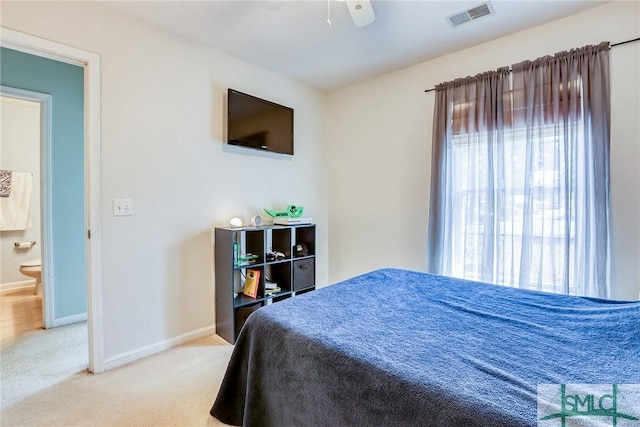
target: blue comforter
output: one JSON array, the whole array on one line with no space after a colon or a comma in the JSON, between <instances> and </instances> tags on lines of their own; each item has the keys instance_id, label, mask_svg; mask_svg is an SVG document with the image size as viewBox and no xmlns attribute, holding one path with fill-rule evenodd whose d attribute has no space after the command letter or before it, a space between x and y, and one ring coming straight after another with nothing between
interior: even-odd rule
<instances>
[{"instance_id":1,"label":"blue comforter","mask_svg":"<svg viewBox=\"0 0 640 427\"><path fill-rule=\"evenodd\" d=\"M540 417L537 412L538 386L542 384L640 384L640 302L623 302L549 294L503 287L403 270L383 269L262 308L250 316L238 339L223 382L211 411L213 416L228 424L254 426L536 426Z\"/></svg>"}]
</instances>

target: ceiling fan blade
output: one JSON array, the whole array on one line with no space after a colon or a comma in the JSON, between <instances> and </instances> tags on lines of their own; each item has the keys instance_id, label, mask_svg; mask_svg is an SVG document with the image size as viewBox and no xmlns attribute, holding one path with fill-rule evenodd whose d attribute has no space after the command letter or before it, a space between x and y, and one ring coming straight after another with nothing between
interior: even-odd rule
<instances>
[{"instance_id":1,"label":"ceiling fan blade","mask_svg":"<svg viewBox=\"0 0 640 427\"><path fill-rule=\"evenodd\" d=\"M373 10L370 0L346 0L347 6L353 21L356 27L362 27L367 25L371 23L375 20L375 16Z\"/></svg>"}]
</instances>

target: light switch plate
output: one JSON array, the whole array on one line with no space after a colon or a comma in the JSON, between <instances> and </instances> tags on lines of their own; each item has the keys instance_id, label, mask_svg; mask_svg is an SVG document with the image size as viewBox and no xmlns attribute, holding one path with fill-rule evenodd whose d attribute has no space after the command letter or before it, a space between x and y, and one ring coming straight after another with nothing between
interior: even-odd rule
<instances>
[{"instance_id":1,"label":"light switch plate","mask_svg":"<svg viewBox=\"0 0 640 427\"><path fill-rule=\"evenodd\" d=\"M113 199L113 216L129 216L133 215L133 204L132 199Z\"/></svg>"}]
</instances>

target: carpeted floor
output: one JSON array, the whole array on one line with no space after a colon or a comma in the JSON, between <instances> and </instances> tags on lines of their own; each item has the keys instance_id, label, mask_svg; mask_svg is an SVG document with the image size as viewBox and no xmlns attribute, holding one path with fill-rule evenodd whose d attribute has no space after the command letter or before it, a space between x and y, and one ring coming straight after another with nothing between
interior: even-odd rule
<instances>
[{"instance_id":1,"label":"carpeted floor","mask_svg":"<svg viewBox=\"0 0 640 427\"><path fill-rule=\"evenodd\" d=\"M98 375L86 372L87 356L83 353L65 356L64 349L78 344L82 340L81 346L86 349L86 325L81 333L82 325L72 325L73 331L65 330L59 332L69 332L68 336L51 334L51 341L66 340L67 344L56 345L54 350L42 350L42 354L33 354L28 345L28 336L6 346L3 341L2 356L2 409L0 423L3 427L17 426L224 426L208 414L217 392L233 347L217 336L211 336L180 346ZM40 371L34 365L45 359L48 351L57 352L54 365ZM22 366L19 361L33 361Z\"/></svg>"},{"instance_id":2,"label":"carpeted floor","mask_svg":"<svg viewBox=\"0 0 640 427\"><path fill-rule=\"evenodd\" d=\"M87 322L82 322L74 324L47 330L41 329L33 330L15 337L3 339L0 354L1 359L2 399L2 407L34 394L72 376L77 373L86 371L88 363Z\"/></svg>"}]
</instances>

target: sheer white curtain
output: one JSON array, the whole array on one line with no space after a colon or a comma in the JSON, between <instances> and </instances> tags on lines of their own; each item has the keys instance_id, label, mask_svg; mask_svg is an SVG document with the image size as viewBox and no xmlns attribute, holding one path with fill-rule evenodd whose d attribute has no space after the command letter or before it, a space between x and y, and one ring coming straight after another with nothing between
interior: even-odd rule
<instances>
[{"instance_id":1,"label":"sheer white curtain","mask_svg":"<svg viewBox=\"0 0 640 427\"><path fill-rule=\"evenodd\" d=\"M429 235L429 270L436 273L506 285L569 294L608 297L609 237L609 81L608 42L513 65L512 74L505 68L437 86L434 122L431 200Z\"/></svg>"}]
</instances>

